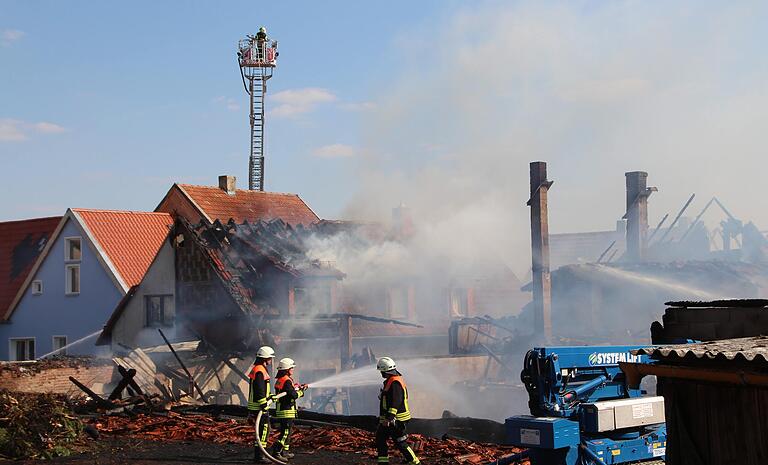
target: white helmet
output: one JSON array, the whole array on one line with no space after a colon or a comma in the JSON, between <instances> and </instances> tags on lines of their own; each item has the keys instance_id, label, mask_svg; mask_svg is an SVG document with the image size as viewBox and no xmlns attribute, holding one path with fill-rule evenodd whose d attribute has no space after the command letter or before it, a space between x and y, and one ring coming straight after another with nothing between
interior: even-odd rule
<instances>
[{"instance_id":1,"label":"white helmet","mask_svg":"<svg viewBox=\"0 0 768 465\"><path fill-rule=\"evenodd\" d=\"M286 370L297 367L296 366L295 362L293 359L289 358L284 358L279 361L277 368L279 370Z\"/></svg>"},{"instance_id":2,"label":"white helmet","mask_svg":"<svg viewBox=\"0 0 768 465\"><path fill-rule=\"evenodd\" d=\"M381 372L385 372L396 369L396 363L392 358L388 357L383 357L378 360L377 365L377 369Z\"/></svg>"},{"instance_id":3,"label":"white helmet","mask_svg":"<svg viewBox=\"0 0 768 465\"><path fill-rule=\"evenodd\" d=\"M271 347L267 346L263 346L258 349L258 350L256 354L257 357L265 359L274 358L275 354L275 352Z\"/></svg>"}]
</instances>

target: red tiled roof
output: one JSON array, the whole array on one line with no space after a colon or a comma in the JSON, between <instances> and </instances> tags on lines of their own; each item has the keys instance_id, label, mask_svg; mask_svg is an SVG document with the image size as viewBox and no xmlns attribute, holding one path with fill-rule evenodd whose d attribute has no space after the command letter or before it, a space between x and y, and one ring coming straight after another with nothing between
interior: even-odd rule
<instances>
[{"instance_id":1,"label":"red tiled roof","mask_svg":"<svg viewBox=\"0 0 768 465\"><path fill-rule=\"evenodd\" d=\"M224 223L233 218L238 224L245 221L254 222L260 220L280 219L293 226L300 224L307 225L318 222L319 218L298 195L237 189L234 195L230 195L218 187L177 184L191 199L208 217L212 221L218 219Z\"/></svg>"},{"instance_id":2,"label":"red tiled roof","mask_svg":"<svg viewBox=\"0 0 768 465\"><path fill-rule=\"evenodd\" d=\"M173 222L172 215L165 213L77 209L72 209L88 229L114 266L125 284L129 287L139 284L168 235Z\"/></svg>"},{"instance_id":3,"label":"red tiled roof","mask_svg":"<svg viewBox=\"0 0 768 465\"><path fill-rule=\"evenodd\" d=\"M5 313L21 287L41 252L55 230L62 217L48 217L35 219L5 222L0 223L0 314Z\"/></svg>"}]
</instances>

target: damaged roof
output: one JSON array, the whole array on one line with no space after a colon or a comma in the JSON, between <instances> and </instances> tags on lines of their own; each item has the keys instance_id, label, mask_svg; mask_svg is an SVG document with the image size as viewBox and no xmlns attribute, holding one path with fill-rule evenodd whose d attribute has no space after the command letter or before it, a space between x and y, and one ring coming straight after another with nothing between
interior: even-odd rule
<instances>
[{"instance_id":1,"label":"damaged roof","mask_svg":"<svg viewBox=\"0 0 768 465\"><path fill-rule=\"evenodd\" d=\"M722 363L739 362L762 366L768 368L768 336L758 336L743 338L717 340L691 344L670 345L666 346L643 348L636 351L639 355L647 355L653 359L665 361L693 361Z\"/></svg>"},{"instance_id":2,"label":"damaged roof","mask_svg":"<svg viewBox=\"0 0 768 465\"><path fill-rule=\"evenodd\" d=\"M0 223L0 314L5 313L9 307L30 273L34 264L44 249L60 222L62 217L59 216L24 220L4 222Z\"/></svg>"},{"instance_id":3,"label":"damaged roof","mask_svg":"<svg viewBox=\"0 0 768 465\"><path fill-rule=\"evenodd\" d=\"M230 194L218 187L183 184L175 184L171 189L156 210L161 211L168 211L169 205L166 205L174 190L178 189L194 207L198 214L209 223L213 223L216 219L226 222L232 219L236 223L263 221L269 221L279 219L292 226L301 225L310 225L321 220L298 195L241 189L235 189L234 194ZM192 223L197 223L200 218L185 217Z\"/></svg>"},{"instance_id":4,"label":"damaged roof","mask_svg":"<svg viewBox=\"0 0 768 465\"><path fill-rule=\"evenodd\" d=\"M263 265L267 264L282 272L297 278L320 277L336 279L343 279L346 275L337 269L330 263L310 258L303 243L303 238L307 230L301 225L294 227L281 220L236 223L232 220L225 224L217 220L212 224L200 223L194 226L180 218L180 224L190 232L194 240L207 256L214 269L237 304L247 313L257 313L261 307L257 301L259 291L265 284L262 278Z\"/></svg>"}]
</instances>

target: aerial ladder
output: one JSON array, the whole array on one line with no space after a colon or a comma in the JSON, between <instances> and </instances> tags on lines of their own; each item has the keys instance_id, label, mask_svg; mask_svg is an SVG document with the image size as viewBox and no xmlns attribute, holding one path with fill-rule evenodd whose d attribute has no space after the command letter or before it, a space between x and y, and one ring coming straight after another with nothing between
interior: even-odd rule
<instances>
[{"instance_id":1,"label":"aerial ladder","mask_svg":"<svg viewBox=\"0 0 768 465\"><path fill-rule=\"evenodd\" d=\"M266 30L263 26L256 35L248 35L238 42L238 63L244 88L249 97L250 145L249 167L248 172L250 190L264 191L265 162L264 151L265 99L267 88L267 81L273 76L273 71L277 64L278 53L276 40L270 40L266 34Z\"/></svg>"}]
</instances>

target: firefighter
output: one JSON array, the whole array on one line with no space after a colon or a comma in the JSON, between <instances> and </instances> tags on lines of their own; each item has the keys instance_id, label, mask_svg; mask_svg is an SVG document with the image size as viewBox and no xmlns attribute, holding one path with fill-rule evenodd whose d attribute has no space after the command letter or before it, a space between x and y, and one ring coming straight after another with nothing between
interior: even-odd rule
<instances>
[{"instance_id":1,"label":"firefighter","mask_svg":"<svg viewBox=\"0 0 768 465\"><path fill-rule=\"evenodd\" d=\"M256 35L256 40L261 42L265 42L268 41L267 31L265 27L263 26L261 27L260 27Z\"/></svg>"},{"instance_id":2,"label":"firefighter","mask_svg":"<svg viewBox=\"0 0 768 465\"><path fill-rule=\"evenodd\" d=\"M296 384L292 378L296 365L293 359L289 358L283 358L278 362L275 386L275 395L285 392L286 395L277 400L275 417L278 419L280 435L277 441L273 444L272 451L272 456L286 461L294 456L290 451L290 439L291 431L294 419L297 418L297 411L296 400L304 395L307 385Z\"/></svg>"},{"instance_id":3,"label":"firefighter","mask_svg":"<svg viewBox=\"0 0 768 465\"><path fill-rule=\"evenodd\" d=\"M269 418L267 408L271 396L270 377L268 368L271 364L275 354L274 350L268 346L263 346L257 350L256 359L248 376L250 379L250 385L248 403L248 409L249 413L253 418L259 411L263 412L259 424L255 425L257 440L261 442L262 447L266 447L269 430ZM269 463L258 444L255 444L254 463Z\"/></svg>"},{"instance_id":4,"label":"firefighter","mask_svg":"<svg viewBox=\"0 0 768 465\"><path fill-rule=\"evenodd\" d=\"M388 439L392 439L408 464L419 464L420 462L407 441L406 427L407 423L412 417L408 406L408 393L404 379L397 369L395 361L389 357L381 357L377 363L377 368L385 380L379 397L380 401L380 410L379 423L376 433L377 463L389 463L388 448Z\"/></svg>"}]
</instances>

